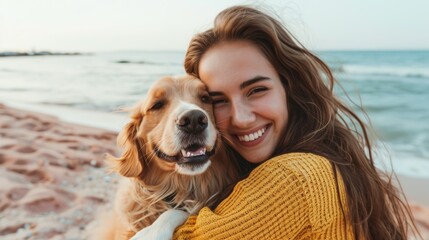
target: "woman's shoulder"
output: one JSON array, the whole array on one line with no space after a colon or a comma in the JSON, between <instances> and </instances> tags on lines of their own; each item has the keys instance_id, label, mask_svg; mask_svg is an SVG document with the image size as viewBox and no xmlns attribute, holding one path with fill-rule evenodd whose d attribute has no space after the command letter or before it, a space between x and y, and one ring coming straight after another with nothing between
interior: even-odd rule
<instances>
[{"instance_id":1,"label":"woman's shoulder","mask_svg":"<svg viewBox=\"0 0 429 240\"><path fill-rule=\"evenodd\" d=\"M328 159L322 156L310 153L297 153L299 152L280 155L268 160L256 168L249 176L250 180L265 178L277 181L287 179L289 183L288 186L295 188L300 188L305 194L307 199L312 199L317 201L327 193L333 193L337 188L337 184L339 184L341 195L343 195L343 184L342 179L338 171L334 171L334 167Z\"/></svg>"},{"instance_id":2,"label":"woman's shoulder","mask_svg":"<svg viewBox=\"0 0 429 240\"><path fill-rule=\"evenodd\" d=\"M289 184L290 189L288 191L298 188L303 196L301 200L307 202L310 220L313 224L314 229L327 227L323 223L329 223L341 215L339 203L337 198L339 195L343 206L346 198L344 184L341 176L338 171L334 171L334 167L328 159L319 155L308 153L289 153L272 158L265 163L259 166L262 175L271 169L278 169L275 174L269 174L273 178L286 178L293 174L293 184Z\"/></svg>"},{"instance_id":3,"label":"woman's shoulder","mask_svg":"<svg viewBox=\"0 0 429 240\"><path fill-rule=\"evenodd\" d=\"M330 175L329 161L327 159L317 155L306 153L288 153L270 159L261 164L250 173L248 177L237 183L232 192L215 210L217 214L222 214L236 208L239 209L239 204L246 202L247 205L251 205L258 199L277 199L276 206L282 206L289 205L293 202L300 202L305 205L309 199L317 195L313 189L321 188L318 185L322 183L316 179L325 178L324 175Z\"/></svg>"},{"instance_id":4,"label":"woman's shoulder","mask_svg":"<svg viewBox=\"0 0 429 240\"><path fill-rule=\"evenodd\" d=\"M254 170L255 174L259 174L262 172L278 171L283 172L293 173L298 176L309 178L313 176L327 175L331 176L333 169L331 164L329 160L322 156L310 153L305 153L297 152L295 153L289 153L277 156L268 160L259 166Z\"/></svg>"},{"instance_id":5,"label":"woman's shoulder","mask_svg":"<svg viewBox=\"0 0 429 240\"><path fill-rule=\"evenodd\" d=\"M310 153L289 153L280 155L268 160L253 170L248 177L236 185L237 188L246 187L249 189L263 189L268 188L276 191L280 189L298 190L305 193L305 199L312 199L318 202L318 198L322 197L329 192L336 191L337 181L342 189L343 186L341 177L338 172L334 172L334 168L329 160L322 156Z\"/></svg>"},{"instance_id":6,"label":"woman's shoulder","mask_svg":"<svg viewBox=\"0 0 429 240\"><path fill-rule=\"evenodd\" d=\"M235 207L240 202L246 202L249 204L259 199L277 199L276 206L295 206L294 203L299 202L303 204L296 208L288 209L288 211L306 212L310 221L314 223L324 222L320 219L330 219L336 216L338 212L330 208L337 202L337 179L339 184L341 198L344 198L344 191L341 176L334 174L333 168L329 160L321 156L309 153L289 153L280 155L268 160L253 170L247 178L239 182L235 187L231 195L220 204L217 209L217 213L222 213L231 206Z\"/></svg>"}]
</instances>

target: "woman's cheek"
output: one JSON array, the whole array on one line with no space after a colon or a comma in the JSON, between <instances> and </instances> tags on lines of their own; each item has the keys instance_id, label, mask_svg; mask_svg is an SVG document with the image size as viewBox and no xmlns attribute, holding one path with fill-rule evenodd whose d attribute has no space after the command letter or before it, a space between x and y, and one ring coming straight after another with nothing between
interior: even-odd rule
<instances>
[{"instance_id":1,"label":"woman's cheek","mask_svg":"<svg viewBox=\"0 0 429 240\"><path fill-rule=\"evenodd\" d=\"M215 107L214 109L214 113L216 126L219 130L223 130L226 129L227 121L228 118L227 113L224 109Z\"/></svg>"}]
</instances>

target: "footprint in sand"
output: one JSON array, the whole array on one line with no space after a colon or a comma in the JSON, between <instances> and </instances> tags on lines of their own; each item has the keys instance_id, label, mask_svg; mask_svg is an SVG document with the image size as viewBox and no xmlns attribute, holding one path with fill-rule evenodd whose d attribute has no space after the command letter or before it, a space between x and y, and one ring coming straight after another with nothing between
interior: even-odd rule
<instances>
[{"instance_id":1,"label":"footprint in sand","mask_svg":"<svg viewBox=\"0 0 429 240\"><path fill-rule=\"evenodd\" d=\"M20 223L11 225L1 228L0 229L0 236L2 236L15 233L19 230L17 229L23 228L25 227L25 223Z\"/></svg>"},{"instance_id":2,"label":"footprint in sand","mask_svg":"<svg viewBox=\"0 0 429 240\"><path fill-rule=\"evenodd\" d=\"M20 158L18 158L14 160L11 162L15 165L25 165L30 163L31 161L30 159L26 159L22 158L22 159Z\"/></svg>"},{"instance_id":3,"label":"footprint in sand","mask_svg":"<svg viewBox=\"0 0 429 240\"><path fill-rule=\"evenodd\" d=\"M18 144L18 141L15 139L8 138L4 137L2 137L2 139L0 143L0 149L6 150L10 149L14 147Z\"/></svg>"},{"instance_id":4,"label":"footprint in sand","mask_svg":"<svg viewBox=\"0 0 429 240\"><path fill-rule=\"evenodd\" d=\"M40 124L35 128L33 129L38 132L42 132L50 130L54 125L54 124L47 122L43 122Z\"/></svg>"},{"instance_id":5,"label":"footprint in sand","mask_svg":"<svg viewBox=\"0 0 429 240\"><path fill-rule=\"evenodd\" d=\"M8 199L13 200L11 201L16 201L22 198L27 194L29 190L28 188L21 187L18 187L11 189L6 195Z\"/></svg>"},{"instance_id":6,"label":"footprint in sand","mask_svg":"<svg viewBox=\"0 0 429 240\"><path fill-rule=\"evenodd\" d=\"M5 167L10 171L24 175L31 183L37 183L49 181L53 178L48 174L48 173L35 167L30 167L19 165L12 165L12 166Z\"/></svg>"},{"instance_id":7,"label":"footprint in sand","mask_svg":"<svg viewBox=\"0 0 429 240\"><path fill-rule=\"evenodd\" d=\"M58 189L42 188L36 188L27 193L18 203L21 206L27 211L33 213L41 213L52 212L59 213L64 211L70 207L76 198L76 195L73 193Z\"/></svg>"},{"instance_id":8,"label":"footprint in sand","mask_svg":"<svg viewBox=\"0 0 429 240\"><path fill-rule=\"evenodd\" d=\"M33 153L37 151L38 150L30 146L25 146L20 148L19 148L15 151L22 153Z\"/></svg>"}]
</instances>

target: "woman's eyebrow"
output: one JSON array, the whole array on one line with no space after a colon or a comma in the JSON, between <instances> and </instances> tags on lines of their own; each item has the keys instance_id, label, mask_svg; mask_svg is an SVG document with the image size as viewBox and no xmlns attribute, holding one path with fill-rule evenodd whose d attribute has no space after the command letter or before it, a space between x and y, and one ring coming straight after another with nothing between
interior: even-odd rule
<instances>
[{"instance_id":1,"label":"woman's eyebrow","mask_svg":"<svg viewBox=\"0 0 429 240\"><path fill-rule=\"evenodd\" d=\"M268 77L262 76L257 76L253 78L245 81L240 84L240 89L242 89L246 88L246 87L258 82L268 80L272 80Z\"/></svg>"}]
</instances>

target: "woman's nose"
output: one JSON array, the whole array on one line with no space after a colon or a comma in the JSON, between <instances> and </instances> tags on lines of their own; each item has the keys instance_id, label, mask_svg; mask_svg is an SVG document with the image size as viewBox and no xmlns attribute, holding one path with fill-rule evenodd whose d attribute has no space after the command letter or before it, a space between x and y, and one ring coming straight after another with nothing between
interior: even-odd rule
<instances>
[{"instance_id":1,"label":"woman's nose","mask_svg":"<svg viewBox=\"0 0 429 240\"><path fill-rule=\"evenodd\" d=\"M246 104L239 101L236 102L232 104L231 123L234 127L241 128L246 128L248 127L255 121L256 117L251 107Z\"/></svg>"}]
</instances>

